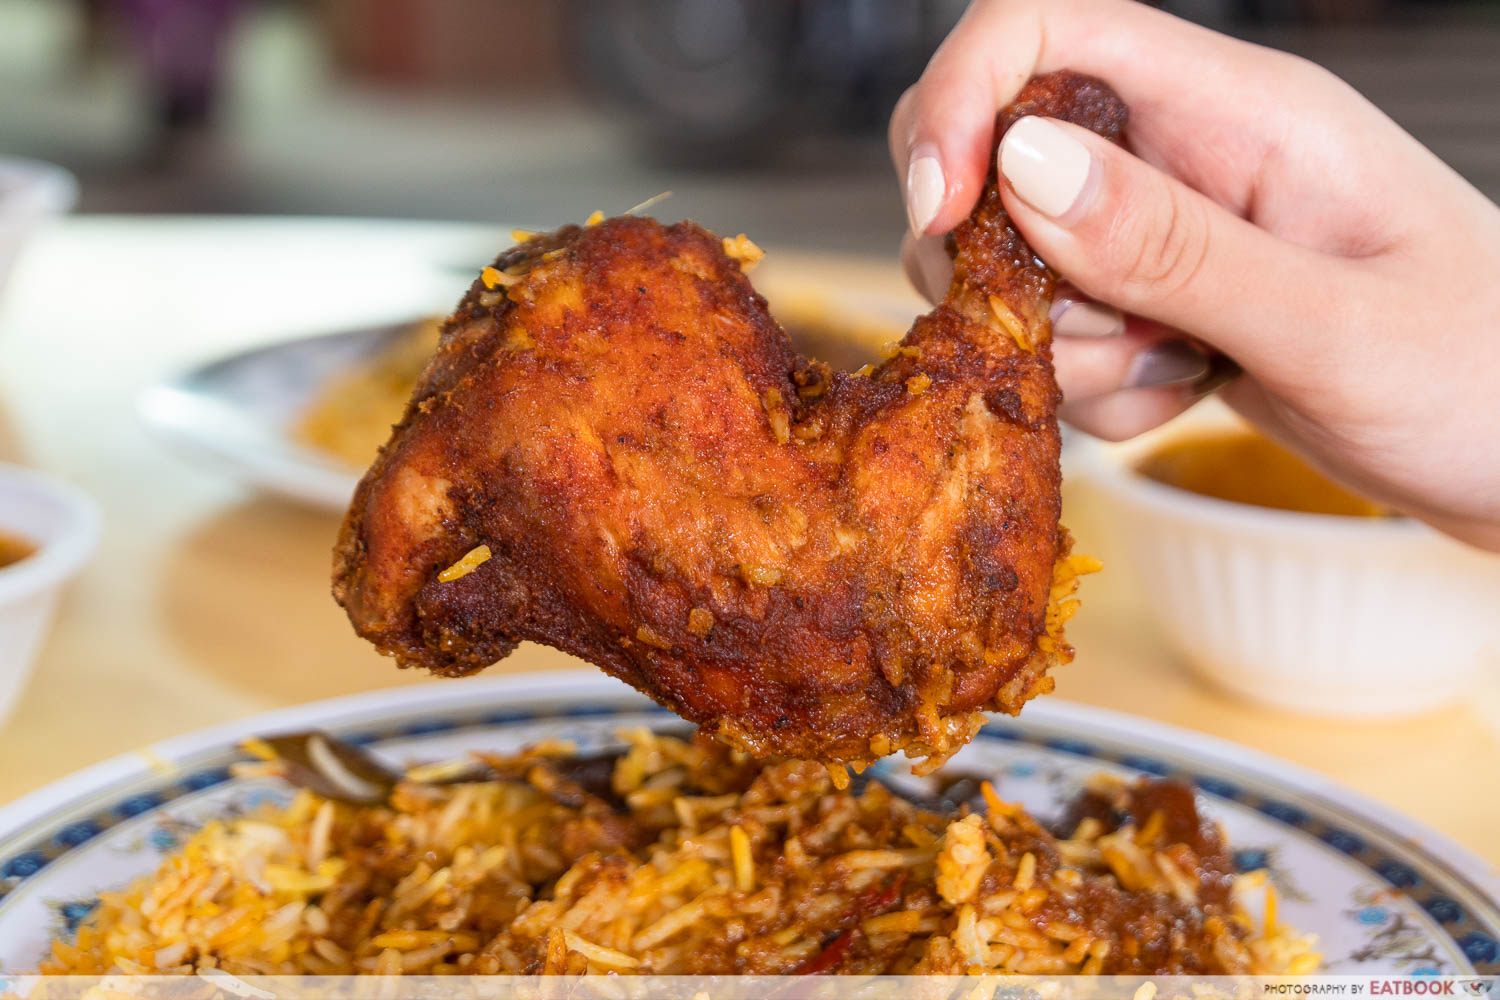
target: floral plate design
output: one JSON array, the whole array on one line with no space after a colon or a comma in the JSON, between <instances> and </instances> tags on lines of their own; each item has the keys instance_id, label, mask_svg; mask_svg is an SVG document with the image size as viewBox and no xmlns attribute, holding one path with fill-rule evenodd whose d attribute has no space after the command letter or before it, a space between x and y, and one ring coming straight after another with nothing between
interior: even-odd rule
<instances>
[{"instance_id":1,"label":"floral plate design","mask_svg":"<svg viewBox=\"0 0 1500 1000\"><path fill-rule=\"evenodd\" d=\"M1202 807L1225 827L1240 869L1266 869L1279 892L1278 918L1318 937L1325 974L1500 974L1500 880L1493 869L1446 838L1308 771L1239 746L1133 717L1044 698L1017 719L996 718L947 767L991 776L1003 798L1021 801L1043 819L1055 815L1093 773L1176 775L1196 785ZM117 888L154 869L187 832L212 819L235 815L289 795L279 781L231 777L230 764L247 758L237 744L247 736L318 727L365 746L394 764L450 759L476 749L505 750L544 738L572 739L583 751L609 746L620 728L643 726L684 731L685 724L619 683L593 671L467 679L351 697L283 710L168 741L87 769L0 810L0 972L32 971L56 936L66 937L92 911L100 891ZM898 761L876 765L891 785L926 785Z\"/></svg>"}]
</instances>

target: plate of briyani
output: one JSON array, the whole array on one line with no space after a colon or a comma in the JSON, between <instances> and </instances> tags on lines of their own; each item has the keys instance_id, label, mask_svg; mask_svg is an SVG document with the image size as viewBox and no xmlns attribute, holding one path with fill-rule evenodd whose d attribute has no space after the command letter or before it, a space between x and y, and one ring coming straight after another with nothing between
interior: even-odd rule
<instances>
[{"instance_id":1,"label":"plate of briyani","mask_svg":"<svg viewBox=\"0 0 1500 1000\"><path fill-rule=\"evenodd\" d=\"M209 359L145 388L137 407L146 426L169 445L255 487L305 504L343 513L360 478L400 417L419 377L437 345L441 316L425 316L301 337ZM799 348L840 368L854 369L879 356L881 346L899 339L921 304L914 292L887 282L853 295L835 282L799 277L806 271L834 274L846 285L872 273L888 280L885 267L837 256L776 254L756 283L772 299Z\"/></svg>"},{"instance_id":2,"label":"plate of briyani","mask_svg":"<svg viewBox=\"0 0 1500 1000\"><path fill-rule=\"evenodd\" d=\"M237 975L383 973L1022 973L1493 974L1500 970L1500 892L1488 867L1441 836L1313 774L1232 744L1110 712L1047 699L1014 718L997 718L935 776L920 778L889 758L846 783L812 762L756 762L709 741L620 683L590 672L479 679L363 695L291 709L177 739L99 765L0 810L0 969L7 972L167 974L215 968Z\"/></svg>"}]
</instances>

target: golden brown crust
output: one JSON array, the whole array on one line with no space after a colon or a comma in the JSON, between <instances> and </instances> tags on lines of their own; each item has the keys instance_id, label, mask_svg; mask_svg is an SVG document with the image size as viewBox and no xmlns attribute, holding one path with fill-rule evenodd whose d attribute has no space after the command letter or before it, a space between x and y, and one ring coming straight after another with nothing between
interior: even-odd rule
<instances>
[{"instance_id":1,"label":"golden brown crust","mask_svg":"<svg viewBox=\"0 0 1500 1000\"><path fill-rule=\"evenodd\" d=\"M971 218L954 231L955 281L945 302L917 321L896 355L866 376L831 372L798 356L721 241L694 224L625 217L541 236L503 254L460 304L402 422L357 491L335 553L334 592L359 632L402 663L456 676L484 668L524 641L544 642L589 660L711 731L755 752L859 762L902 748L915 756L946 755L973 735L981 708L1012 711L1050 685L1044 671L1066 651L1047 627L1056 567L1067 550L1059 519L1058 433L1047 314L1054 280L1009 222L992 179ZM1057 73L1028 84L1017 105L1118 133L1124 107L1095 80ZM446 583L438 575L483 543L491 557Z\"/></svg>"}]
</instances>

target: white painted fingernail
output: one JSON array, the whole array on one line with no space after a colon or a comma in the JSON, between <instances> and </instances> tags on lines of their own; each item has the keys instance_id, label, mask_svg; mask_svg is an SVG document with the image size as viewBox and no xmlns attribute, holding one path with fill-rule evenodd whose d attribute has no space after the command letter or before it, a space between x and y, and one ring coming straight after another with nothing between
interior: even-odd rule
<instances>
[{"instance_id":1,"label":"white painted fingernail","mask_svg":"<svg viewBox=\"0 0 1500 1000\"><path fill-rule=\"evenodd\" d=\"M934 154L915 155L909 165L906 181L906 202L911 231L917 235L923 235L940 210L946 190L946 182L940 162Z\"/></svg>"},{"instance_id":2,"label":"white painted fingernail","mask_svg":"<svg viewBox=\"0 0 1500 1000\"><path fill-rule=\"evenodd\" d=\"M1087 183L1091 167L1091 157L1087 148L1061 127L1043 118L1028 116L1015 121L1002 139L998 157L998 167L1020 197L1038 211L1052 218L1062 217L1077 203Z\"/></svg>"},{"instance_id":3,"label":"white painted fingernail","mask_svg":"<svg viewBox=\"0 0 1500 1000\"><path fill-rule=\"evenodd\" d=\"M1210 361L1206 353L1188 342L1180 340L1167 340L1153 345L1142 352L1135 358L1123 388L1152 388L1195 383L1210 373Z\"/></svg>"},{"instance_id":4,"label":"white painted fingernail","mask_svg":"<svg viewBox=\"0 0 1500 1000\"><path fill-rule=\"evenodd\" d=\"M1094 301L1063 298L1054 302L1051 311L1053 333L1057 336L1082 337L1106 337L1122 335L1125 331L1125 318L1121 311L1109 305Z\"/></svg>"}]
</instances>

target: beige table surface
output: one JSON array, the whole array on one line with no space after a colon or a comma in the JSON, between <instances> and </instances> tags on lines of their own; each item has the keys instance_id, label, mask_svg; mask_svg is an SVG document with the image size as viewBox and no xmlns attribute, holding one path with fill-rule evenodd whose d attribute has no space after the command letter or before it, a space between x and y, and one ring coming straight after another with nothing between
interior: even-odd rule
<instances>
[{"instance_id":1,"label":"beige table surface","mask_svg":"<svg viewBox=\"0 0 1500 1000\"><path fill-rule=\"evenodd\" d=\"M442 683L396 669L355 636L328 595L327 570L337 516L254 494L213 469L168 452L146 434L133 413L137 392L165 371L239 347L444 306L468 281L451 267L480 265L505 230L371 221L86 218L63 223L34 245L0 303L0 459L21 462L70 479L101 501L106 526L98 555L71 587L39 664L15 714L0 732L0 803L86 765L170 736L281 706L392 685ZM1401 721L1357 722L1296 718L1244 704L1199 682L1170 654L1132 596L1127 573L1107 571L1085 583L1083 610L1070 628L1079 656L1060 673L1057 696L1144 716L1229 739L1318 770L1451 836L1493 864L1500 864L1500 684L1486 676L1471 698L1443 712ZM763 277L772 284L790 274L854 290L904 288L891 264L815 263L772 255ZM553 650L525 646L493 671L528 671L579 665Z\"/></svg>"}]
</instances>

